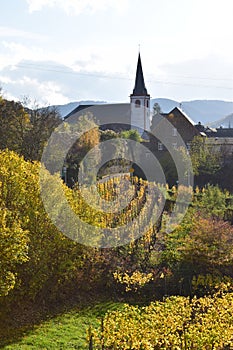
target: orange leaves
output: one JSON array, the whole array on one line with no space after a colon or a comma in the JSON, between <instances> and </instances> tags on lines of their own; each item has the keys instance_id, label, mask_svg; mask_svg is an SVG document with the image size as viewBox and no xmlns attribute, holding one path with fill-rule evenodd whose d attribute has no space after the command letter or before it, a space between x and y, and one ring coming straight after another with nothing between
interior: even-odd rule
<instances>
[{"instance_id":1,"label":"orange leaves","mask_svg":"<svg viewBox=\"0 0 233 350\"><path fill-rule=\"evenodd\" d=\"M233 238L233 227L229 223L222 220L213 219L209 218L203 218L199 216L194 217L194 225L189 236L188 234L184 240L184 243L180 250L183 254L186 260L192 261L193 264L201 265L207 268L211 266L216 268L220 268L222 266L230 266L233 262L233 248L232 244Z\"/></svg>"}]
</instances>

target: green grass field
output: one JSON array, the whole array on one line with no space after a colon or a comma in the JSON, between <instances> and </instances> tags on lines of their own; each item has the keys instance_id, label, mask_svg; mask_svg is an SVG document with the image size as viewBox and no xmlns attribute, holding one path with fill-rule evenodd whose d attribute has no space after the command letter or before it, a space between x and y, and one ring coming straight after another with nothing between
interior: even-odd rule
<instances>
[{"instance_id":1,"label":"green grass field","mask_svg":"<svg viewBox=\"0 0 233 350\"><path fill-rule=\"evenodd\" d=\"M73 310L50 319L38 325L33 327L33 329L23 329L11 330L8 336L4 337L4 339L0 341L0 348L3 349L25 350L38 349L42 350L74 349L88 349L88 344L87 340L88 336L88 329L91 325L95 327L101 322L101 319L108 310L113 310L121 308L122 304L108 302L110 303L102 303L95 306L86 308L82 310Z\"/></svg>"}]
</instances>

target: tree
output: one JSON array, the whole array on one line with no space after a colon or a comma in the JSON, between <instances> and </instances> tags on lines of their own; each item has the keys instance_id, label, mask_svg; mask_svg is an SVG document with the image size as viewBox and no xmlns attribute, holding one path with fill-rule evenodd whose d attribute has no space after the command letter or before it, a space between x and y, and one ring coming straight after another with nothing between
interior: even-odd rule
<instances>
[{"instance_id":1,"label":"tree","mask_svg":"<svg viewBox=\"0 0 233 350\"><path fill-rule=\"evenodd\" d=\"M153 131L155 124L156 126L156 119L158 116L158 115L162 113L162 111L160 105L158 103L154 103L153 107L152 120L151 128Z\"/></svg>"},{"instance_id":2,"label":"tree","mask_svg":"<svg viewBox=\"0 0 233 350\"><path fill-rule=\"evenodd\" d=\"M127 139L133 140L137 142L141 142L142 140L142 139L138 131L134 129L130 129L132 130L127 130L123 131L120 133L120 137Z\"/></svg>"},{"instance_id":3,"label":"tree","mask_svg":"<svg viewBox=\"0 0 233 350\"><path fill-rule=\"evenodd\" d=\"M1 250L0 263L1 268L0 271L0 297L8 294L10 290L14 288L16 281L17 274L16 269L17 265L21 264L28 260L28 231L24 230L22 227L20 219L16 215L6 208L1 208L0 217L0 252Z\"/></svg>"},{"instance_id":4,"label":"tree","mask_svg":"<svg viewBox=\"0 0 233 350\"><path fill-rule=\"evenodd\" d=\"M162 112L161 108L159 104L155 102L153 106L153 116L157 114L160 114Z\"/></svg>"},{"instance_id":5,"label":"tree","mask_svg":"<svg viewBox=\"0 0 233 350\"><path fill-rule=\"evenodd\" d=\"M24 160L12 152L8 151L0 151L0 203L1 207L0 216L0 249L1 253L0 258L0 296L7 295L11 289L13 289L15 285L17 276L17 266L28 260L28 254L29 232L25 226L25 222L21 217L20 212L24 206L26 190L24 181L27 176L27 167L25 167Z\"/></svg>"},{"instance_id":6,"label":"tree","mask_svg":"<svg viewBox=\"0 0 233 350\"><path fill-rule=\"evenodd\" d=\"M64 236L53 223L45 210L41 196L40 179L40 164L36 162L25 161L22 157L12 151L0 151L0 204L1 208L0 217L0 296L6 296L12 289L12 295L16 297L27 295L27 299L34 298L38 295L44 299L54 299L68 285L77 285L80 275L82 275L81 268L91 252L80 244ZM64 202L58 200L63 190L67 198L80 214L85 208L78 206L73 197L72 191L65 186L59 176L45 172L44 176L50 180L48 189L49 197L54 202L53 211L59 211L60 218L64 223L66 213L63 209ZM87 220L92 221L92 217L85 213Z\"/></svg>"},{"instance_id":7,"label":"tree","mask_svg":"<svg viewBox=\"0 0 233 350\"><path fill-rule=\"evenodd\" d=\"M101 142L103 142L111 139L115 139L119 137L119 133L118 133L113 130L107 129L108 130L100 131L100 138Z\"/></svg>"},{"instance_id":8,"label":"tree","mask_svg":"<svg viewBox=\"0 0 233 350\"><path fill-rule=\"evenodd\" d=\"M207 186L202 189L202 193L194 198L194 203L196 207L199 210L207 217L211 217L210 216L214 217L218 219L223 219L227 209L226 202L227 194L223 191L217 186L210 185L208 184Z\"/></svg>"},{"instance_id":9,"label":"tree","mask_svg":"<svg viewBox=\"0 0 233 350\"><path fill-rule=\"evenodd\" d=\"M191 208L186 216L184 221L179 225L175 231L169 234L161 234L159 239L164 248L160 254L161 258L160 263L162 267L170 268L172 274L170 286L173 293L179 293L192 294L192 280L200 275L204 276L207 275L216 276L222 279L226 277L232 278L233 276L231 267L233 262L233 249L232 245L233 237L233 229L231 225L221 219L211 217L211 215L205 216L205 213L200 214L198 210Z\"/></svg>"},{"instance_id":10,"label":"tree","mask_svg":"<svg viewBox=\"0 0 233 350\"><path fill-rule=\"evenodd\" d=\"M67 173L68 184L72 187L77 181L80 164L83 159L88 152L99 144L100 140L100 133L98 125L95 122L94 116L90 114L86 114L79 117L78 123L70 124L69 125L70 130L66 133L70 132L75 140L73 145L69 151L66 157ZM97 148L96 152L95 163L99 156ZM81 134L82 130L88 130ZM88 164L89 168L91 167L91 164ZM75 139L74 135L77 135L76 139Z\"/></svg>"},{"instance_id":11,"label":"tree","mask_svg":"<svg viewBox=\"0 0 233 350\"><path fill-rule=\"evenodd\" d=\"M45 145L54 129L61 123L61 119L57 111L51 107L40 109L38 108L30 109L19 102L5 100L0 95L0 149L10 149L25 157L25 159L34 160L38 160L40 159Z\"/></svg>"},{"instance_id":12,"label":"tree","mask_svg":"<svg viewBox=\"0 0 233 350\"><path fill-rule=\"evenodd\" d=\"M195 175L202 175L206 174L210 175L215 173L215 172L221 168L221 157L220 152L215 149L214 146L208 145L205 138L201 136L195 136L191 144L190 156L191 158L193 169Z\"/></svg>"},{"instance_id":13,"label":"tree","mask_svg":"<svg viewBox=\"0 0 233 350\"><path fill-rule=\"evenodd\" d=\"M24 145L24 141L27 133L30 129L30 119L28 113L24 109L23 105L19 102L10 101L3 99L0 95L0 149L9 149L17 152L22 155L25 152L23 151Z\"/></svg>"},{"instance_id":14,"label":"tree","mask_svg":"<svg viewBox=\"0 0 233 350\"><path fill-rule=\"evenodd\" d=\"M55 108L48 107L46 108L41 108L27 109L30 120L30 125L24 137L22 148L22 153L26 159L33 160L40 160L42 155L43 150L51 134L58 125L62 122L59 114Z\"/></svg>"},{"instance_id":15,"label":"tree","mask_svg":"<svg viewBox=\"0 0 233 350\"><path fill-rule=\"evenodd\" d=\"M229 223L222 220L209 218L204 218L199 216L195 218L195 223L189 235L185 237L183 244L179 249L182 256L183 262L192 266L192 271L196 274L210 273L219 275L229 275L233 277L231 269L233 261L233 248L232 244L233 238L233 228Z\"/></svg>"}]
</instances>

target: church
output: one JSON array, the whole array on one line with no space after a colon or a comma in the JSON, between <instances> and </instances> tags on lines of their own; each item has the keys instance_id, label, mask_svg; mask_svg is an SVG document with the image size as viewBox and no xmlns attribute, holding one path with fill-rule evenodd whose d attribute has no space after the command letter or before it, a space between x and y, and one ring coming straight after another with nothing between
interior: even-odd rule
<instances>
[{"instance_id":1,"label":"church","mask_svg":"<svg viewBox=\"0 0 233 350\"><path fill-rule=\"evenodd\" d=\"M129 103L106 104L90 105L79 105L63 119L75 124L80 117L89 114L93 116L100 130L112 130L116 132L120 132L126 130L137 130L141 136L142 140L141 144L146 147L145 161L151 165L153 156L158 160L164 170L167 182L172 185L177 183L177 175L176 166L173 160L176 150L183 149L189 152L194 137L199 136L204 137L207 145L215 152L219 153L222 158L222 163L227 164L232 163L233 151L233 133L231 129L224 129L222 128L215 130L205 127L200 123L196 125L181 108L176 107L167 113L160 112L152 113L151 98L146 86L143 73L142 62L140 52L137 59L135 81L134 86L130 95L130 99ZM134 170L134 175L144 178L144 175L133 165Z\"/></svg>"},{"instance_id":2,"label":"church","mask_svg":"<svg viewBox=\"0 0 233 350\"><path fill-rule=\"evenodd\" d=\"M74 122L82 115L89 113L95 117L95 119L101 130L109 129L118 132L123 130L136 129L145 141L153 143L153 149L159 151L165 151L166 149L162 142L154 137L150 138L150 133L155 134L154 131L159 128L162 120L167 120L171 125L171 129L166 137L174 148L179 148L179 144L177 135L180 134L188 149L194 136L201 135L201 132L195 126L193 122L180 108L176 107L168 113L160 113L154 117L152 122L152 116L150 102L150 95L147 90L144 79L141 57L139 52L137 62L134 89L131 94L129 103L106 104L92 105L80 105L67 115L65 119L69 118L69 121Z\"/></svg>"},{"instance_id":3,"label":"church","mask_svg":"<svg viewBox=\"0 0 233 350\"><path fill-rule=\"evenodd\" d=\"M111 129L117 132L123 130L136 129L142 135L144 131L150 131L151 124L150 101L150 96L147 92L144 79L140 54L139 52L136 71L135 84L132 94L130 94L130 103L105 104L91 105L80 105L68 114L64 119L71 118L74 120L80 116L90 112L95 118L97 123L102 130Z\"/></svg>"}]
</instances>

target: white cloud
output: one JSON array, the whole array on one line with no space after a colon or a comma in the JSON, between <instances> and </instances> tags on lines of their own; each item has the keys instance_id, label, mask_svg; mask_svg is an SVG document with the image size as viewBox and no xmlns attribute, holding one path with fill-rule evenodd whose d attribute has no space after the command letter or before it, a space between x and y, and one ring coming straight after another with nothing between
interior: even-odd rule
<instances>
[{"instance_id":1,"label":"white cloud","mask_svg":"<svg viewBox=\"0 0 233 350\"><path fill-rule=\"evenodd\" d=\"M20 30L12 27L2 26L0 26L0 37L20 37L26 39L45 39L45 36L40 35L36 33Z\"/></svg>"},{"instance_id":2,"label":"white cloud","mask_svg":"<svg viewBox=\"0 0 233 350\"><path fill-rule=\"evenodd\" d=\"M115 9L119 12L123 11L127 8L128 4L128 0L64 0L27 0L29 7L29 11L30 13L41 10L45 7L60 8L70 15L77 15L87 10L91 12L95 12L101 10L105 10L109 8Z\"/></svg>"},{"instance_id":3,"label":"white cloud","mask_svg":"<svg viewBox=\"0 0 233 350\"><path fill-rule=\"evenodd\" d=\"M41 82L36 79L33 79L27 76L24 76L18 79L13 80L6 76L0 76L0 84L3 84L3 92L5 97L11 99L20 100L22 101L25 97L29 97L29 99L34 99L36 95L37 97L36 103L42 106L51 104L51 105L59 103L60 104L64 104L69 102L69 100L62 92L62 87L58 84L52 81L45 81ZM23 92L19 97L19 91Z\"/></svg>"},{"instance_id":4,"label":"white cloud","mask_svg":"<svg viewBox=\"0 0 233 350\"><path fill-rule=\"evenodd\" d=\"M13 41L2 41L2 46L7 49L8 49L10 53L21 59L21 58L26 57L30 59L30 58L37 57L37 58L42 56L44 51L44 50L35 46L29 46Z\"/></svg>"},{"instance_id":5,"label":"white cloud","mask_svg":"<svg viewBox=\"0 0 233 350\"><path fill-rule=\"evenodd\" d=\"M48 6L54 6L56 1L52 0L27 0L27 2L29 6L29 12L31 13L36 11L40 11L43 7Z\"/></svg>"},{"instance_id":6,"label":"white cloud","mask_svg":"<svg viewBox=\"0 0 233 350\"><path fill-rule=\"evenodd\" d=\"M7 41L3 40L5 41L0 42L1 46L0 61L0 71L4 69L6 67L10 67L11 65L11 69L14 69L14 66L18 64L18 63L26 58L33 61L36 57L36 59L41 60L45 59L46 55L46 53L43 49L36 46L29 46L13 41Z\"/></svg>"}]
</instances>

